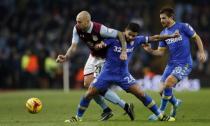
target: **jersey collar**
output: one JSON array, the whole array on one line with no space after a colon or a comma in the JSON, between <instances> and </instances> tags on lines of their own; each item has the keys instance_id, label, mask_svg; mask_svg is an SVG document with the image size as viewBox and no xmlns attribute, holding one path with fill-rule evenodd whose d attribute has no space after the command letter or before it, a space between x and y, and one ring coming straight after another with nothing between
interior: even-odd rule
<instances>
[{"instance_id":1,"label":"jersey collar","mask_svg":"<svg viewBox=\"0 0 210 126\"><path fill-rule=\"evenodd\" d=\"M177 23L175 22L169 27L166 28L168 29L172 27Z\"/></svg>"}]
</instances>

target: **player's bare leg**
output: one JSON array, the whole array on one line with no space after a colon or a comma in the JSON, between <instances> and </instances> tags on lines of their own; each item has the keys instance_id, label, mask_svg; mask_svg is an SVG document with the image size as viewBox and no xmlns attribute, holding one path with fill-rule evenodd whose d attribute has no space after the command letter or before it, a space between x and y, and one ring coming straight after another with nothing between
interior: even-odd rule
<instances>
[{"instance_id":1,"label":"player's bare leg","mask_svg":"<svg viewBox=\"0 0 210 126\"><path fill-rule=\"evenodd\" d=\"M89 88L90 85L94 79L94 74L93 73L89 73L91 74L84 75L84 86L85 88Z\"/></svg>"},{"instance_id":2,"label":"player's bare leg","mask_svg":"<svg viewBox=\"0 0 210 126\"><path fill-rule=\"evenodd\" d=\"M152 98L145 93L141 90L139 85L137 84L133 84L135 85L130 86L128 91L134 95L151 111L157 116L160 121L175 121L175 119L173 117L167 116L161 113L158 107Z\"/></svg>"}]
</instances>

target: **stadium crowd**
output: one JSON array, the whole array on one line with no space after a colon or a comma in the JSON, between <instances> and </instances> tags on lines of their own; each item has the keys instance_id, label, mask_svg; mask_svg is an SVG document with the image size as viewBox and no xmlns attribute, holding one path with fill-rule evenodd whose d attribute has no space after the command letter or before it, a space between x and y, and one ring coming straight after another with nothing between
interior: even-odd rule
<instances>
[{"instance_id":1,"label":"stadium crowd","mask_svg":"<svg viewBox=\"0 0 210 126\"><path fill-rule=\"evenodd\" d=\"M0 89L37 88L62 88L62 66L56 63L55 59L59 53L65 53L71 43L72 30L75 23L75 17L80 10L88 10L91 14L93 20L105 24L106 26L121 30L131 21L136 22L141 26L141 34L148 35L161 33L161 25L159 22L159 9L164 5L171 5L175 8L176 20L190 23L202 38L207 55L210 51L210 47L209 43L210 37L210 2L207 0L192 1L171 0L167 1L167 4L164 4L164 0L128 0L130 1L122 0L68 0L1 0L0 3L0 65ZM168 57L155 57L148 54L140 47L136 52L131 63L130 68L133 74L137 78L142 78L146 75L152 76L156 74L161 74L164 68L167 58ZM84 44L80 43L77 51L70 63L70 80L72 88L81 88L83 77L83 69L85 61L89 54L89 50ZM210 76L210 65L209 58L205 64L199 64L196 57L194 44L190 44L192 45L194 65L194 69L190 77L195 77L205 81L206 78ZM155 43L154 48L158 45Z\"/></svg>"}]
</instances>

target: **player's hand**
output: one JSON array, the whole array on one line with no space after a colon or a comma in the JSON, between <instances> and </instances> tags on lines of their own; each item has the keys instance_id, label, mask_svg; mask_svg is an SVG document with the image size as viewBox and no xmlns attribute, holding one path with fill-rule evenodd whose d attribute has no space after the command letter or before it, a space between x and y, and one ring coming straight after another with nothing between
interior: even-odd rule
<instances>
[{"instance_id":1,"label":"player's hand","mask_svg":"<svg viewBox=\"0 0 210 126\"><path fill-rule=\"evenodd\" d=\"M149 44L142 44L142 48L143 47L145 51L150 52L148 53L152 52L152 50Z\"/></svg>"},{"instance_id":2,"label":"player's hand","mask_svg":"<svg viewBox=\"0 0 210 126\"><path fill-rule=\"evenodd\" d=\"M100 43L96 44L94 48L97 50L104 48L107 46L102 40Z\"/></svg>"},{"instance_id":3,"label":"player's hand","mask_svg":"<svg viewBox=\"0 0 210 126\"><path fill-rule=\"evenodd\" d=\"M207 59L206 55L204 51L200 52L199 50L198 54L198 58L201 63L204 63Z\"/></svg>"},{"instance_id":4,"label":"player's hand","mask_svg":"<svg viewBox=\"0 0 210 126\"><path fill-rule=\"evenodd\" d=\"M120 55L120 59L123 60L127 60L127 52L126 51L122 51Z\"/></svg>"},{"instance_id":5,"label":"player's hand","mask_svg":"<svg viewBox=\"0 0 210 126\"><path fill-rule=\"evenodd\" d=\"M174 38L176 38L180 36L180 34L178 30L176 30L172 35L171 37Z\"/></svg>"},{"instance_id":6,"label":"player's hand","mask_svg":"<svg viewBox=\"0 0 210 126\"><path fill-rule=\"evenodd\" d=\"M68 60L66 59L68 59L66 55L58 55L57 59L56 60L57 63L62 63L66 61Z\"/></svg>"}]
</instances>

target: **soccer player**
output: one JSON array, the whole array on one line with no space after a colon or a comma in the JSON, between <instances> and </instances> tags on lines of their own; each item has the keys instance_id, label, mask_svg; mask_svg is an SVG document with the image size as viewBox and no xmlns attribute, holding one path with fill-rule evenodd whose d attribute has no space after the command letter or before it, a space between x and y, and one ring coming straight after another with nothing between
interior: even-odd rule
<instances>
[{"instance_id":1,"label":"soccer player","mask_svg":"<svg viewBox=\"0 0 210 126\"><path fill-rule=\"evenodd\" d=\"M139 31L139 25L134 23L130 23L126 28L124 33L127 43L127 49L126 49L128 57L128 60L124 61L123 60L119 60L119 56L122 50L122 48L118 39L108 39L101 43L96 45L97 48L107 47L106 60L101 72L97 78L96 78L88 89L83 98L82 98L78 107L76 116L73 116L70 120L66 120L66 122L74 122L81 121L82 117L90 102L93 97L102 92L107 92L105 91L109 88L110 84L115 84L119 86L126 91L133 94L134 95L147 107L162 121L176 121L172 118L168 116L163 115L159 110L157 106L150 96L149 96L141 90L140 86L135 82L135 80L129 72L128 67L128 62L135 48L150 41L156 41L174 37L178 36L177 34L167 35L161 35L163 36L158 35L149 37L141 36L137 36L137 35ZM131 120L134 120L134 116L133 119Z\"/></svg>"},{"instance_id":2,"label":"soccer player","mask_svg":"<svg viewBox=\"0 0 210 126\"><path fill-rule=\"evenodd\" d=\"M171 116L174 117L176 116L176 111L177 109L180 105L182 101L174 96L172 89L181 80L189 75L192 69L192 59L190 49L190 39L194 40L198 47L199 60L202 62L205 62L206 58L201 38L196 33L192 27L187 23L181 23L175 22L174 15L175 17L174 10L171 8L164 8L160 10L160 21L161 23L164 28L161 34L170 34L176 31L179 31L180 35L180 37L167 39L159 42L159 46L157 50L153 50L148 46L143 47L150 53L157 56L161 56L165 54L165 53L168 48L169 54L169 58L168 63L165 69L161 79L161 83L163 84L163 87L160 94L162 95L160 109L161 110L163 114L165 110L166 109L168 101L172 104ZM157 120L157 118L155 115L151 115L148 120Z\"/></svg>"},{"instance_id":3,"label":"soccer player","mask_svg":"<svg viewBox=\"0 0 210 126\"><path fill-rule=\"evenodd\" d=\"M75 51L77 47L78 42L81 40L88 46L91 51L91 54L90 54L85 66L84 71L84 86L88 88L90 84L93 80L95 75L96 77L99 72L104 62L104 60L106 53L106 48L98 50L95 49L94 46L105 38L117 38L121 41L122 49L119 60L125 60L127 59L126 46L126 42L122 32L109 28L99 23L93 22L91 20L91 15L86 11L82 11L77 15L76 20L77 24L74 26L73 33L72 43L65 55L58 55L57 59L56 60L57 62L62 63L70 59L70 58ZM118 105L122 108L125 108L125 106L130 106L125 109L128 115L132 116L132 113L130 113L133 109L133 105L131 104L126 103L124 100L120 99L118 95L114 92L110 90L106 90L108 91L103 94L105 98L113 103ZM99 120L106 120L113 116L112 110L107 106L102 96L99 95L94 97L94 99L99 106L103 109L103 113L101 115L101 119Z\"/></svg>"}]
</instances>

